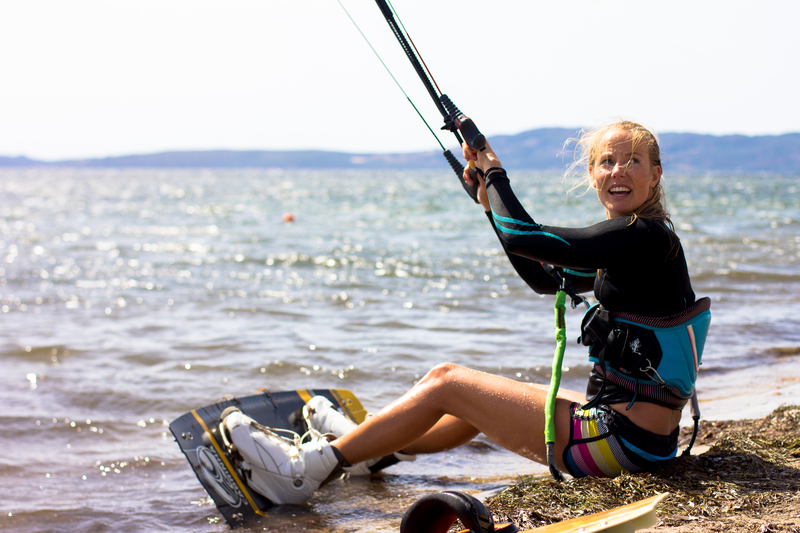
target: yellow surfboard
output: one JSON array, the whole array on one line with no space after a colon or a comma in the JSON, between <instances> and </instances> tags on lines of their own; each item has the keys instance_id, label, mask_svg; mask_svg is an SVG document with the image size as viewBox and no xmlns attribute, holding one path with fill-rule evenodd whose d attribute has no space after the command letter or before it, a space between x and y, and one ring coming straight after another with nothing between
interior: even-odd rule
<instances>
[{"instance_id":1,"label":"yellow surfboard","mask_svg":"<svg viewBox=\"0 0 800 533\"><path fill-rule=\"evenodd\" d=\"M657 521L655 509L659 503L669 496L667 492L643 500L601 512L564 521L537 528L526 530L520 533L594 533L598 532L629 533L655 525Z\"/></svg>"}]
</instances>

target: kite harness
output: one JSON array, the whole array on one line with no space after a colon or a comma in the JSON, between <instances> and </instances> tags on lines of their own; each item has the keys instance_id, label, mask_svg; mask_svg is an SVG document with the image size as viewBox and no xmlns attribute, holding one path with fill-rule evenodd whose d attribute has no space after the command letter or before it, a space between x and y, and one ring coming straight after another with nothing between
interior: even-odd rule
<instances>
[{"instance_id":1,"label":"kite harness","mask_svg":"<svg viewBox=\"0 0 800 533\"><path fill-rule=\"evenodd\" d=\"M700 414L695 385L710 320L710 299L701 298L683 312L669 317L657 318L640 317L623 313L610 313L598 304L591 307L586 299L577 294L558 266L541 265L558 283L559 289L556 294L555 313L556 345L551 376L551 381L545 408L545 437L548 465L553 478L560 481L564 478L557 468L554 454L555 432L554 415L566 340L564 316L566 295L571 296L573 309L583 302L587 309L581 328L580 343L591 347L590 360L603 372L604 380L600 390L582 409L592 407L602 400L607 379L623 386L631 386L651 398L662 398L661 404L679 408L688 402L694 424L690 443L683 452L684 456L689 455L698 433ZM662 348L674 355L668 359L662 359Z\"/></svg>"}]
</instances>

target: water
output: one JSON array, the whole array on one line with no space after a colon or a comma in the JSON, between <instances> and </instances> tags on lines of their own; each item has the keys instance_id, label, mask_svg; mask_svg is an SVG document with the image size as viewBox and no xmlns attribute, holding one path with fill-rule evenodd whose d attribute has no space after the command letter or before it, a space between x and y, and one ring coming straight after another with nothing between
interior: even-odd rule
<instances>
[{"instance_id":1,"label":"water","mask_svg":"<svg viewBox=\"0 0 800 533\"><path fill-rule=\"evenodd\" d=\"M535 296L514 274L481 212L445 172L332 172L241 170L0 170L0 397L2 401L0 528L22 532L63 531L227 531L166 427L176 416L229 395L247 395L259 389L350 388L373 411L400 395L437 362L450 361L526 381L547 382L553 349L552 298ZM698 176L668 176L670 207L687 250L695 292L713 298L713 321L698 389L706 418L761 416L783 402L800 402L800 200L798 176ZM544 469L479 439L471 446L397 466L379 480L350 480L322 490L307 506L283 508L249 527L253 531L396 531L403 511L422 494L438 489L483 490ZM587 225L603 218L593 195L567 199L565 186L556 174L514 174L515 189L536 219L549 224ZM562 386L583 391L588 370L583 349L569 343ZM576 337L581 313L568 310L568 338ZM293 213L295 223L283 223L283 213Z\"/></svg>"}]
</instances>

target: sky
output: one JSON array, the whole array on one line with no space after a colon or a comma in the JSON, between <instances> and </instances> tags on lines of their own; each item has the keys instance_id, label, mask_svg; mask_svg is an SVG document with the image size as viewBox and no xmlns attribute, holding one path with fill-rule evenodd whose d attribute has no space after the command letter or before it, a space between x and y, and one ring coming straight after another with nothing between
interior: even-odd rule
<instances>
[{"instance_id":1,"label":"sky","mask_svg":"<svg viewBox=\"0 0 800 533\"><path fill-rule=\"evenodd\" d=\"M0 155L59 160L183 150L324 150L357 153L395 153L440 150L439 145L336 0L29 0L0 2ZM773 135L800 131L800 30L800 3L795 0L660 0L394 0L393 5L439 86L489 138L544 127L581 128L619 117L638 121L658 131L715 134ZM373 0L340 0L404 90L447 147L453 147L453 135L438 131L442 120Z\"/></svg>"}]
</instances>

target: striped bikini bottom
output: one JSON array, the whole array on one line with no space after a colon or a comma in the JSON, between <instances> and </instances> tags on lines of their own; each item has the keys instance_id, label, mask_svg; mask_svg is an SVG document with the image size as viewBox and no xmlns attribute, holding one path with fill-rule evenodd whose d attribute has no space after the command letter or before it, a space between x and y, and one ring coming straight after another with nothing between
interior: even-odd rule
<instances>
[{"instance_id":1,"label":"striped bikini bottom","mask_svg":"<svg viewBox=\"0 0 800 533\"><path fill-rule=\"evenodd\" d=\"M579 404L573 403L571 408L572 420L569 442L563 454L563 460L571 475L576 478L589 476L602 477L614 477L625 471L632 473L644 471L657 464L674 457L677 451L679 427L667 436L658 435L640 428L631 422L627 417L605 405L601 404L593 408L581 410Z\"/></svg>"}]
</instances>

